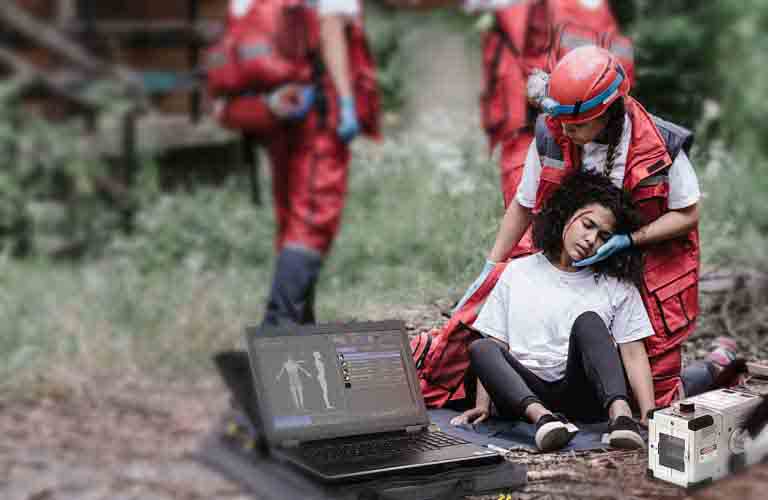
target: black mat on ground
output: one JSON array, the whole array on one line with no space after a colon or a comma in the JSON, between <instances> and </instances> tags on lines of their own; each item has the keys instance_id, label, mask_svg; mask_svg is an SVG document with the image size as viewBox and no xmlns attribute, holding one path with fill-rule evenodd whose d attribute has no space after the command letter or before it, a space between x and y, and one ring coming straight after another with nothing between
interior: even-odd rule
<instances>
[{"instance_id":1,"label":"black mat on ground","mask_svg":"<svg viewBox=\"0 0 768 500\"><path fill-rule=\"evenodd\" d=\"M505 461L498 464L468 467L456 467L439 472L425 473L397 474L358 482L328 485L314 480L288 464L284 464L245 448L237 441L216 430L206 437L194 456L197 460L236 482L257 500L281 500L292 499L313 500L456 500L482 494L506 494L526 484L527 466Z\"/></svg>"},{"instance_id":2,"label":"black mat on ground","mask_svg":"<svg viewBox=\"0 0 768 500\"><path fill-rule=\"evenodd\" d=\"M447 409L436 409L428 412L432 422L438 425L443 432L460 437L468 441L482 445L492 444L506 449L524 447L535 451L535 426L526 422L492 417L486 421L476 426L454 426L450 424L450 419L461 412ZM608 432L608 422L586 424L575 422L579 429L578 433L563 451L608 449L608 445L602 442L603 434Z\"/></svg>"}]
</instances>

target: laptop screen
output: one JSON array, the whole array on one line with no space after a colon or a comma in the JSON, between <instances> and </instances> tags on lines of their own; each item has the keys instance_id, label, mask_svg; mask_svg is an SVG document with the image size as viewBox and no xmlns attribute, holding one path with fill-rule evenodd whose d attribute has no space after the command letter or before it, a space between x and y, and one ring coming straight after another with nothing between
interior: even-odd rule
<instances>
[{"instance_id":1,"label":"laptop screen","mask_svg":"<svg viewBox=\"0 0 768 500\"><path fill-rule=\"evenodd\" d=\"M249 339L249 349L264 427L270 441L307 440L400 429L408 425L425 425L428 420L413 368L409 345L401 322L381 322L298 328L293 331L253 332Z\"/></svg>"}]
</instances>

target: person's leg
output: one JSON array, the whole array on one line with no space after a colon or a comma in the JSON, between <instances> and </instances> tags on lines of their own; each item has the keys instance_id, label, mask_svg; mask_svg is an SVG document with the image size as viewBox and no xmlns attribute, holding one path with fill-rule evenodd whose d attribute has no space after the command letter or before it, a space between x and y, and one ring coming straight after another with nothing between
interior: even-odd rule
<instances>
[{"instance_id":1,"label":"person's leg","mask_svg":"<svg viewBox=\"0 0 768 500\"><path fill-rule=\"evenodd\" d=\"M713 365L709 362L705 360L696 360L684 367L681 375L683 392L680 396L681 399L703 393L714 388L714 381L717 374Z\"/></svg>"},{"instance_id":2,"label":"person's leg","mask_svg":"<svg viewBox=\"0 0 768 500\"><path fill-rule=\"evenodd\" d=\"M577 317L572 328L566 369L564 390L567 392L565 400L568 406L567 411L580 419L589 421L608 417L615 402L621 401L626 404L629 400L621 359L610 332L600 316L593 312L586 312Z\"/></svg>"},{"instance_id":3,"label":"person's leg","mask_svg":"<svg viewBox=\"0 0 768 500\"><path fill-rule=\"evenodd\" d=\"M636 423L632 420L632 416L624 373L619 353L608 329L600 316L593 312L585 312L576 319L572 328L565 379L564 389L567 393L566 400L570 411L586 419L608 414L611 424L611 432L609 438L611 446L623 448L641 448L644 444Z\"/></svg>"},{"instance_id":4,"label":"person's leg","mask_svg":"<svg viewBox=\"0 0 768 500\"><path fill-rule=\"evenodd\" d=\"M280 180L275 193L283 197L278 208L279 236L279 252L264 322L268 324L277 324L285 320L297 323L313 323L315 319L314 312L314 290L323 261L338 231L347 188L348 148L340 142L333 131L318 128L317 116L310 115L308 123L294 131L299 136L287 162L273 166L273 175L276 179L286 177L288 181Z\"/></svg>"},{"instance_id":5,"label":"person's leg","mask_svg":"<svg viewBox=\"0 0 768 500\"><path fill-rule=\"evenodd\" d=\"M321 255L309 249L298 247L284 247L278 256L266 309L264 320L265 325L277 325L286 321L296 323L310 323L314 321L314 315L311 309L312 293L323 262Z\"/></svg>"},{"instance_id":6,"label":"person's leg","mask_svg":"<svg viewBox=\"0 0 768 500\"><path fill-rule=\"evenodd\" d=\"M540 394L549 393L549 385L527 369L499 343L489 338L477 340L471 344L469 349L471 369L477 376L499 412L501 416L513 418L527 418L526 410L529 405L536 403L543 406Z\"/></svg>"},{"instance_id":7,"label":"person's leg","mask_svg":"<svg viewBox=\"0 0 768 500\"><path fill-rule=\"evenodd\" d=\"M683 370L681 376L684 393L681 398L693 396L715 389L722 383L729 384L718 379L719 375L736 360L738 347L733 339L721 336L716 338L712 344L711 351L704 360L696 360L686 366ZM738 376L734 376L733 384L738 383Z\"/></svg>"},{"instance_id":8,"label":"person's leg","mask_svg":"<svg viewBox=\"0 0 768 500\"><path fill-rule=\"evenodd\" d=\"M271 176L271 183L274 211L277 228L274 241L275 252L281 251L289 220L290 208L290 177L289 173L293 159L292 151L296 148L292 143L291 129L287 128L273 138L266 147Z\"/></svg>"},{"instance_id":9,"label":"person's leg","mask_svg":"<svg viewBox=\"0 0 768 500\"><path fill-rule=\"evenodd\" d=\"M554 414L543 405L539 396L543 394L549 395L557 384L549 383L540 379L518 361L500 344L490 339L480 339L470 344L470 358L472 370L477 376L496 407L502 416L525 418L536 425L535 442L540 451L550 451L562 448L570 441L577 431L564 417Z\"/></svg>"}]
</instances>

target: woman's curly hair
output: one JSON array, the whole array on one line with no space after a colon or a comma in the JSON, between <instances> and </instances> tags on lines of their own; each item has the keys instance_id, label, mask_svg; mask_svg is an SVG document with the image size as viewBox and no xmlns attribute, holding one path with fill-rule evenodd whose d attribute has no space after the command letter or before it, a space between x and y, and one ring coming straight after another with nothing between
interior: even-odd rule
<instances>
[{"instance_id":1,"label":"woman's curly hair","mask_svg":"<svg viewBox=\"0 0 768 500\"><path fill-rule=\"evenodd\" d=\"M558 261L563 248L563 233L566 223L580 209L590 204L597 203L611 210L616 220L614 233L628 234L642 226L641 218L632 205L629 194L614 186L608 178L601 174L580 171L568 177L558 189L554 192L540 212L533 217L533 242L550 260ZM640 285L643 268L641 251L633 247L594 264L592 267L597 276L606 275Z\"/></svg>"}]
</instances>

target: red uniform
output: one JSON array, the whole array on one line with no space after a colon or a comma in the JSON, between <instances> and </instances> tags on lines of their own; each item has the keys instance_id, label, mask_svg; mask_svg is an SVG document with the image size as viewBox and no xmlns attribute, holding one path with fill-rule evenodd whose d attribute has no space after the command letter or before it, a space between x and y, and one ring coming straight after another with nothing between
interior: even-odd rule
<instances>
[{"instance_id":1,"label":"red uniform","mask_svg":"<svg viewBox=\"0 0 768 500\"><path fill-rule=\"evenodd\" d=\"M619 57L631 81L633 77L632 43L619 34L617 22L604 0L591 7L581 0L530 0L516 3L495 13L495 27L485 36L483 50L485 88L481 102L483 123L492 151L497 145L501 145L500 166L501 187L506 207L514 196L520 181L527 150L533 138L533 122L538 111L529 105L526 94L526 82L532 70L537 68L549 72L557 61L572 48L587 44L592 44L608 48Z\"/></svg>"},{"instance_id":2,"label":"red uniform","mask_svg":"<svg viewBox=\"0 0 768 500\"><path fill-rule=\"evenodd\" d=\"M338 232L347 189L349 149L337 132L341 117L337 90L323 64L319 14L302 0L231 1L228 29L220 41L208 51L208 85L212 94L224 101L217 115L223 125L249 135L265 148L270 159L274 206L277 224L275 242L278 258L267 307L266 322L277 323L284 319L301 323L314 321L313 302L314 287L324 258ZM357 119L361 133L377 138L379 103L374 63L369 50L360 19L348 23L346 27L347 57ZM303 116L277 117L270 101L279 89L292 88L290 84L301 84L301 89L314 88L312 107Z\"/></svg>"},{"instance_id":3,"label":"red uniform","mask_svg":"<svg viewBox=\"0 0 768 500\"><path fill-rule=\"evenodd\" d=\"M684 236L644 247L645 265L643 284L640 291L655 334L645 340L653 377L657 406L665 406L675 399L681 380L681 345L694 330L699 309L698 302L699 244L698 229L694 229ZM668 212L667 199L669 189L667 172L673 161L670 150L688 147L692 138L674 134L675 126L664 122L664 134L659 123L636 101L630 97L624 97L627 115L631 121L632 129L623 184L623 188L631 193L634 204L644 217L646 225ZM547 151L542 154L542 169L535 210L539 209L570 173L580 168L580 156L575 145L563 132L556 120L546 118L547 132L559 148L561 164L547 164ZM532 247L530 240L526 237L515 250L515 256L529 253Z\"/></svg>"}]
</instances>

